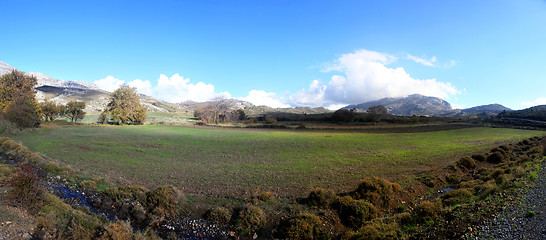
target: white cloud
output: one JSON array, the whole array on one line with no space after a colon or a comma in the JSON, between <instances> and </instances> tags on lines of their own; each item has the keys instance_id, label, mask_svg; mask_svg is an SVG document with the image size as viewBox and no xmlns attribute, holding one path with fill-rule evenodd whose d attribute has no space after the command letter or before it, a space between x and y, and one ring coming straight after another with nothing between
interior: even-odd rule
<instances>
[{"instance_id":1,"label":"white cloud","mask_svg":"<svg viewBox=\"0 0 546 240\"><path fill-rule=\"evenodd\" d=\"M359 50L353 53L343 55L332 64L326 67L323 72L341 72L341 74L334 74L326 85L314 80L309 89L302 90L291 96L290 101L292 105L298 105L304 103L315 102L319 105L348 104L356 104L388 97L404 97L414 93L446 99L451 95L460 93L451 83L440 82L435 79L414 79L401 67L395 68L391 68L386 65L398 60L393 56L377 52L365 50Z\"/></svg>"},{"instance_id":2,"label":"white cloud","mask_svg":"<svg viewBox=\"0 0 546 240\"><path fill-rule=\"evenodd\" d=\"M108 77L98 80L94 81L94 84L99 88L106 91L110 91L111 92L116 90L120 86L125 83L124 81L116 78L112 76L106 76Z\"/></svg>"},{"instance_id":3,"label":"white cloud","mask_svg":"<svg viewBox=\"0 0 546 240\"><path fill-rule=\"evenodd\" d=\"M152 86L151 81L137 79L127 83L130 87L135 87L139 93L148 95L169 102L176 103L188 100L199 102L203 102L218 96L223 96L228 98L232 97L228 92L216 93L213 84L206 84L202 82L190 83L190 79L182 77L178 74L175 74L169 77L161 73L156 86ZM108 77L93 82L100 88L110 92L114 91L126 82L109 75Z\"/></svg>"},{"instance_id":4,"label":"white cloud","mask_svg":"<svg viewBox=\"0 0 546 240\"><path fill-rule=\"evenodd\" d=\"M521 104L525 107L530 107L540 105L546 105L546 97L542 97L538 98L531 102L524 102Z\"/></svg>"},{"instance_id":5,"label":"white cloud","mask_svg":"<svg viewBox=\"0 0 546 240\"><path fill-rule=\"evenodd\" d=\"M427 66L434 67L437 60L437 59L434 55L430 60L423 58L417 57L409 54L408 53L406 57L411 60L424 65Z\"/></svg>"},{"instance_id":6,"label":"white cloud","mask_svg":"<svg viewBox=\"0 0 546 240\"><path fill-rule=\"evenodd\" d=\"M325 85L317 80L313 80L308 89L303 89L297 92L289 97L291 105L296 106L304 106L317 107L325 105L324 93L326 89Z\"/></svg>"},{"instance_id":7,"label":"white cloud","mask_svg":"<svg viewBox=\"0 0 546 240\"><path fill-rule=\"evenodd\" d=\"M145 81L138 79L135 80L127 83L131 87L132 87L136 88L138 93L139 93L151 96L153 93L152 89L152 85L150 81Z\"/></svg>"},{"instance_id":8,"label":"white cloud","mask_svg":"<svg viewBox=\"0 0 546 240\"><path fill-rule=\"evenodd\" d=\"M169 102L182 102L188 100L203 102L208 100L217 96L214 91L214 86L211 84L206 84L202 82L199 82L195 84L190 83L190 79L184 78L178 74L173 74L170 78L163 74L161 74L158 80L157 85L153 90L155 96L161 99L165 100Z\"/></svg>"},{"instance_id":9,"label":"white cloud","mask_svg":"<svg viewBox=\"0 0 546 240\"><path fill-rule=\"evenodd\" d=\"M250 90L247 97L239 98L241 100L247 101L255 105L259 106L263 105L275 108L283 108L290 107L290 105L286 104L283 98L277 96L276 93L272 92L266 92L262 90Z\"/></svg>"}]
</instances>

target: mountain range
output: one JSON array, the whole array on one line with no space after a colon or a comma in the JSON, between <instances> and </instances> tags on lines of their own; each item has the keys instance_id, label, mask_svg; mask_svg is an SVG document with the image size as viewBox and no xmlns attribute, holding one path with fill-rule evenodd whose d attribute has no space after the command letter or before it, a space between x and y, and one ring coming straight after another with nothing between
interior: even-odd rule
<instances>
[{"instance_id":1,"label":"mountain range","mask_svg":"<svg viewBox=\"0 0 546 240\"><path fill-rule=\"evenodd\" d=\"M480 106L464 109L453 109L450 103L439 98L414 94L406 97L394 98L387 98L344 107L341 109L356 109L359 111L366 111L371 107L380 105L384 106L389 114L405 116L466 116L470 115L487 116L493 116L506 111L512 110L499 104L493 104ZM85 101L87 106L85 111L92 112L97 112L102 111L108 100L110 92L99 89L95 84L82 81L68 81L60 80L38 72L30 72L24 74L36 77L38 83L35 89L37 93L37 98L40 102L46 99L57 103L64 104L69 101ZM244 109L247 115L252 116L257 116L266 114L271 115L277 115L285 113L290 114L318 114L329 113L333 111L321 107L317 108L304 107L286 108L273 108L266 106L256 106L249 102L233 99L229 99L232 103L233 108ZM154 112L165 112L169 111L186 112L192 112L198 107L204 104L198 102L188 101L180 103L170 103L141 94L141 102L148 107L149 111ZM17 69L1 61L0 62L0 75L5 74Z\"/></svg>"}]
</instances>

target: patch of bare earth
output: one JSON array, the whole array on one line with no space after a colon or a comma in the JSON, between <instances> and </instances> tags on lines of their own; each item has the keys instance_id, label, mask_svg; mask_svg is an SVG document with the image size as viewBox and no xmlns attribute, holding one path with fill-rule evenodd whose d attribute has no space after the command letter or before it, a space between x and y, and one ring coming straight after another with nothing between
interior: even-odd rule
<instances>
[{"instance_id":1,"label":"patch of bare earth","mask_svg":"<svg viewBox=\"0 0 546 240\"><path fill-rule=\"evenodd\" d=\"M35 224L35 218L22 208L10 207L6 201L8 189L6 188L0 187L0 239L30 239L33 237L31 235L34 231L36 227Z\"/></svg>"}]
</instances>

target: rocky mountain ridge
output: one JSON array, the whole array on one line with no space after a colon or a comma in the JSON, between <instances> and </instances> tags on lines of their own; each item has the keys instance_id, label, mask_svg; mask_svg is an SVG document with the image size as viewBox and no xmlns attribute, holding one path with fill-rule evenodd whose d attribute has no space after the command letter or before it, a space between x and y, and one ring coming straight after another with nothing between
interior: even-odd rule
<instances>
[{"instance_id":1,"label":"rocky mountain ridge","mask_svg":"<svg viewBox=\"0 0 546 240\"><path fill-rule=\"evenodd\" d=\"M470 115L483 116L493 116L505 111L512 111L512 110L499 104L492 104L479 106L463 109L453 109L450 103L437 97L424 96L419 94L414 94L406 97L394 98L387 98L343 107L342 109L356 109L360 111L366 111L371 107L380 105L384 106L389 114L403 116L466 116Z\"/></svg>"}]
</instances>

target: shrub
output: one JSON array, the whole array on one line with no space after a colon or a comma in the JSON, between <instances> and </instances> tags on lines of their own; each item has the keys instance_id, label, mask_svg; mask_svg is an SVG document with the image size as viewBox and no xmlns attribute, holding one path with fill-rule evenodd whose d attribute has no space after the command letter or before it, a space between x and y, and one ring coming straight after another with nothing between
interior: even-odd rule
<instances>
[{"instance_id":1,"label":"shrub","mask_svg":"<svg viewBox=\"0 0 546 240\"><path fill-rule=\"evenodd\" d=\"M43 170L44 170L51 173L57 174L61 172L62 172L62 168L59 165L59 164L53 161L50 161L41 166Z\"/></svg>"},{"instance_id":2,"label":"shrub","mask_svg":"<svg viewBox=\"0 0 546 240\"><path fill-rule=\"evenodd\" d=\"M317 239L328 239L326 232L322 228L322 223L319 217L313 214L307 213L303 213L282 222L281 223L278 229L278 233L276 237L283 239L310 239L308 240Z\"/></svg>"},{"instance_id":3,"label":"shrub","mask_svg":"<svg viewBox=\"0 0 546 240\"><path fill-rule=\"evenodd\" d=\"M128 185L129 186L117 187L113 187L105 189L102 193L102 195L105 195L110 197L115 202L125 199L138 200L144 198L146 191L147 190L142 187L138 186Z\"/></svg>"},{"instance_id":4,"label":"shrub","mask_svg":"<svg viewBox=\"0 0 546 240\"><path fill-rule=\"evenodd\" d=\"M1 147L5 150L13 150L20 146L19 144L14 141L10 139L6 139L8 140L3 141Z\"/></svg>"},{"instance_id":5,"label":"shrub","mask_svg":"<svg viewBox=\"0 0 546 240\"><path fill-rule=\"evenodd\" d=\"M481 154L475 154L474 156L473 154L471 158L477 161L482 162L486 161L486 159L487 159L485 155Z\"/></svg>"},{"instance_id":6,"label":"shrub","mask_svg":"<svg viewBox=\"0 0 546 240\"><path fill-rule=\"evenodd\" d=\"M314 188L309 194L307 198L307 202L309 205L318 207L322 208L327 207L335 196L334 192L330 190L323 189L318 187Z\"/></svg>"},{"instance_id":7,"label":"shrub","mask_svg":"<svg viewBox=\"0 0 546 240\"><path fill-rule=\"evenodd\" d=\"M146 193L144 200L142 203L147 209L150 212L152 212L157 215L164 216L169 215L174 216L176 213L176 205L178 204L178 200L176 196L176 190L171 186L161 186L151 191Z\"/></svg>"},{"instance_id":8,"label":"shrub","mask_svg":"<svg viewBox=\"0 0 546 240\"><path fill-rule=\"evenodd\" d=\"M377 216L378 210L374 205L364 200L355 200L348 196L343 197L339 197L333 202L332 207L337 211L342 223L350 227L357 228L363 226L365 222L371 220Z\"/></svg>"},{"instance_id":9,"label":"shrub","mask_svg":"<svg viewBox=\"0 0 546 240\"><path fill-rule=\"evenodd\" d=\"M79 183L79 186L86 190L95 190L97 186L97 182L93 180L84 180Z\"/></svg>"},{"instance_id":10,"label":"shrub","mask_svg":"<svg viewBox=\"0 0 546 240\"><path fill-rule=\"evenodd\" d=\"M110 240L110 239L114 240L119 239L119 240L124 239L132 239L134 234L132 228L128 222L120 221L116 221L118 222L111 222L104 227L104 230L101 235L99 239L104 240Z\"/></svg>"},{"instance_id":11,"label":"shrub","mask_svg":"<svg viewBox=\"0 0 546 240\"><path fill-rule=\"evenodd\" d=\"M258 200L265 202L274 200L274 198L275 198L273 193L271 192L265 192L261 193L258 197Z\"/></svg>"},{"instance_id":12,"label":"shrub","mask_svg":"<svg viewBox=\"0 0 546 240\"><path fill-rule=\"evenodd\" d=\"M474 169L476 166L476 164L473 158L469 157L464 157L457 161L457 166L468 169Z\"/></svg>"},{"instance_id":13,"label":"shrub","mask_svg":"<svg viewBox=\"0 0 546 240\"><path fill-rule=\"evenodd\" d=\"M19 129L16 124L11 122L8 120L2 115L0 115L0 134L7 135L13 135L19 131Z\"/></svg>"},{"instance_id":14,"label":"shrub","mask_svg":"<svg viewBox=\"0 0 546 240\"><path fill-rule=\"evenodd\" d=\"M424 222L435 219L439 216L441 215L442 211L441 207L438 201L434 202L426 201L426 200L415 206L415 207L412 213L412 216L415 221L423 223Z\"/></svg>"},{"instance_id":15,"label":"shrub","mask_svg":"<svg viewBox=\"0 0 546 240\"><path fill-rule=\"evenodd\" d=\"M397 223L393 222L387 223L383 221L374 221L360 229L355 235L350 238L352 240L360 239L373 240L399 239L401 236L400 229Z\"/></svg>"},{"instance_id":16,"label":"shrub","mask_svg":"<svg viewBox=\"0 0 546 240\"><path fill-rule=\"evenodd\" d=\"M457 204L463 203L469 201L473 195L472 190L468 188L464 188L462 189L458 189L450 191L441 196L442 202L444 204L448 206L451 206Z\"/></svg>"},{"instance_id":17,"label":"shrub","mask_svg":"<svg viewBox=\"0 0 546 240\"><path fill-rule=\"evenodd\" d=\"M248 206L239 212L239 213L236 220L237 221L239 226L245 231L252 232L257 230L261 228L265 225L266 221L266 216L264 212L261 208L254 206Z\"/></svg>"},{"instance_id":18,"label":"shrub","mask_svg":"<svg viewBox=\"0 0 546 240\"><path fill-rule=\"evenodd\" d=\"M17 206L24 207L33 212L37 211L43 204L44 200L45 190L37 181L37 170L34 166L27 164L22 164L19 169L8 181L7 185L13 188L8 194L8 197L13 204Z\"/></svg>"},{"instance_id":19,"label":"shrub","mask_svg":"<svg viewBox=\"0 0 546 240\"><path fill-rule=\"evenodd\" d=\"M451 174L447 176L446 177L446 181L450 184L457 184L461 182L461 177L459 175L455 174Z\"/></svg>"},{"instance_id":20,"label":"shrub","mask_svg":"<svg viewBox=\"0 0 546 240\"><path fill-rule=\"evenodd\" d=\"M225 224L229 223L231 216L232 215L230 210L224 207L215 207L211 209L210 209L205 213L204 218L211 221L215 221L220 223Z\"/></svg>"},{"instance_id":21,"label":"shrub","mask_svg":"<svg viewBox=\"0 0 546 240\"><path fill-rule=\"evenodd\" d=\"M496 151L492 153L487 157L487 162L491 163L496 164L503 162L504 158L503 154L501 153L502 152Z\"/></svg>"},{"instance_id":22,"label":"shrub","mask_svg":"<svg viewBox=\"0 0 546 240\"><path fill-rule=\"evenodd\" d=\"M277 123L277 119L276 119L272 117L266 116L264 119L264 121L268 124L273 124Z\"/></svg>"},{"instance_id":23,"label":"shrub","mask_svg":"<svg viewBox=\"0 0 546 240\"><path fill-rule=\"evenodd\" d=\"M11 176L12 172L12 170L9 165L1 164L0 165L0 180L6 177L7 177Z\"/></svg>"},{"instance_id":24,"label":"shrub","mask_svg":"<svg viewBox=\"0 0 546 240\"><path fill-rule=\"evenodd\" d=\"M360 183L356 191L355 196L356 199L363 199L367 200L375 205L380 206L388 206L390 203L392 194L400 190L400 185L396 183L393 183L385 179L376 177L365 179Z\"/></svg>"}]
</instances>

